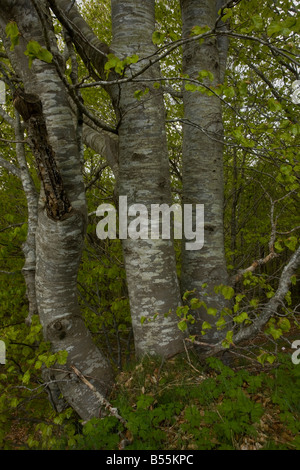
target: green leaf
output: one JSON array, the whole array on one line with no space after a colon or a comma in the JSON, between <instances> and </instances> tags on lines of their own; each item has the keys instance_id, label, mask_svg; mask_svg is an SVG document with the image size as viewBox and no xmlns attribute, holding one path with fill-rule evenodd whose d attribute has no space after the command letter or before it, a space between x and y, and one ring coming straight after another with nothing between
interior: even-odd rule
<instances>
[{"instance_id":1,"label":"green leaf","mask_svg":"<svg viewBox=\"0 0 300 470\"><path fill-rule=\"evenodd\" d=\"M224 13L222 17L222 21L224 22L228 21L226 20L230 18L233 16L233 10L230 8L225 8L223 12Z\"/></svg>"},{"instance_id":2,"label":"green leaf","mask_svg":"<svg viewBox=\"0 0 300 470\"><path fill-rule=\"evenodd\" d=\"M192 309L198 309L202 307L203 306L205 306L205 302L204 301L200 301L200 300L196 298L192 298L190 301L191 310Z\"/></svg>"},{"instance_id":3,"label":"green leaf","mask_svg":"<svg viewBox=\"0 0 300 470\"><path fill-rule=\"evenodd\" d=\"M29 68L31 68L33 60L38 59L47 63L51 63L53 58L52 54L48 50L44 48L36 41L33 40L28 42L26 50L24 53L28 58L29 60Z\"/></svg>"},{"instance_id":4,"label":"green leaf","mask_svg":"<svg viewBox=\"0 0 300 470\"><path fill-rule=\"evenodd\" d=\"M242 313L234 317L233 319L235 323L240 323L244 322L244 321L249 319L249 317L247 313L248 312L242 312Z\"/></svg>"},{"instance_id":5,"label":"green leaf","mask_svg":"<svg viewBox=\"0 0 300 470\"><path fill-rule=\"evenodd\" d=\"M135 55L130 56L123 60L123 64L125 65L129 65L137 63L139 59L139 56L137 54L133 54Z\"/></svg>"},{"instance_id":6,"label":"green leaf","mask_svg":"<svg viewBox=\"0 0 300 470\"><path fill-rule=\"evenodd\" d=\"M68 355L68 352L66 350L62 350L57 353L57 357L56 359L58 364L62 365L66 364Z\"/></svg>"},{"instance_id":7,"label":"green leaf","mask_svg":"<svg viewBox=\"0 0 300 470\"><path fill-rule=\"evenodd\" d=\"M216 316L217 312L217 309L211 307L207 309L207 312L209 315Z\"/></svg>"},{"instance_id":8,"label":"green leaf","mask_svg":"<svg viewBox=\"0 0 300 470\"><path fill-rule=\"evenodd\" d=\"M250 306L255 308L258 307L259 303L259 299L251 299L250 304Z\"/></svg>"},{"instance_id":9,"label":"green leaf","mask_svg":"<svg viewBox=\"0 0 300 470\"><path fill-rule=\"evenodd\" d=\"M284 249L281 244L279 240L277 240L274 245L275 248L278 252L282 252Z\"/></svg>"},{"instance_id":10,"label":"green leaf","mask_svg":"<svg viewBox=\"0 0 300 470\"><path fill-rule=\"evenodd\" d=\"M185 90L188 91L194 92L197 91L198 88L197 85L190 83L186 83L185 86Z\"/></svg>"},{"instance_id":11,"label":"green leaf","mask_svg":"<svg viewBox=\"0 0 300 470\"><path fill-rule=\"evenodd\" d=\"M144 89L146 90L138 90L134 92L134 97L139 100L145 95L149 92L149 88Z\"/></svg>"},{"instance_id":12,"label":"green leaf","mask_svg":"<svg viewBox=\"0 0 300 470\"><path fill-rule=\"evenodd\" d=\"M28 384L30 379L31 375L28 369L23 376L22 381L24 384Z\"/></svg>"},{"instance_id":13,"label":"green leaf","mask_svg":"<svg viewBox=\"0 0 300 470\"><path fill-rule=\"evenodd\" d=\"M214 80L214 76L213 73L207 70L203 70L201 71L200 71L198 75L198 79L201 80L204 78L208 77L208 78L211 82Z\"/></svg>"},{"instance_id":14,"label":"green leaf","mask_svg":"<svg viewBox=\"0 0 300 470\"><path fill-rule=\"evenodd\" d=\"M268 331L272 336L274 339L274 340L278 339L282 336L282 332L283 333L281 329L277 329L273 326L272 325Z\"/></svg>"},{"instance_id":15,"label":"green leaf","mask_svg":"<svg viewBox=\"0 0 300 470\"><path fill-rule=\"evenodd\" d=\"M266 358L269 363L272 364L273 364L276 358L274 355L269 354L268 356L267 354L267 358Z\"/></svg>"},{"instance_id":16,"label":"green leaf","mask_svg":"<svg viewBox=\"0 0 300 470\"><path fill-rule=\"evenodd\" d=\"M225 321L224 317L221 317L216 323L217 329L219 330L223 328L226 324L226 319Z\"/></svg>"},{"instance_id":17,"label":"green leaf","mask_svg":"<svg viewBox=\"0 0 300 470\"><path fill-rule=\"evenodd\" d=\"M297 276L296 275L292 275L290 279L291 280L291 284L294 285L296 285L297 280Z\"/></svg>"},{"instance_id":18,"label":"green leaf","mask_svg":"<svg viewBox=\"0 0 300 470\"><path fill-rule=\"evenodd\" d=\"M226 335L226 337L224 341L222 342L222 346L226 348L229 348L231 343L232 345L233 343L232 344L233 335L233 331L228 331Z\"/></svg>"},{"instance_id":19,"label":"green leaf","mask_svg":"<svg viewBox=\"0 0 300 470\"><path fill-rule=\"evenodd\" d=\"M11 23L8 23L5 29L5 30L7 37L9 37L11 41L11 45L10 50L14 50L14 47L18 45L20 33L18 29L17 23L13 21L9 22Z\"/></svg>"},{"instance_id":20,"label":"green leaf","mask_svg":"<svg viewBox=\"0 0 300 470\"><path fill-rule=\"evenodd\" d=\"M163 43L165 39L166 35L166 33L163 33L159 31L155 31L152 36L152 40L153 44L158 45Z\"/></svg>"},{"instance_id":21,"label":"green leaf","mask_svg":"<svg viewBox=\"0 0 300 470\"><path fill-rule=\"evenodd\" d=\"M228 286L223 286L221 290L221 292L225 299L230 300L234 295L234 289L232 287Z\"/></svg>"},{"instance_id":22,"label":"green leaf","mask_svg":"<svg viewBox=\"0 0 300 470\"><path fill-rule=\"evenodd\" d=\"M270 98L268 101L268 106L270 110L274 112L281 111L282 109L282 107L279 101L275 100L274 98Z\"/></svg>"},{"instance_id":23,"label":"green leaf","mask_svg":"<svg viewBox=\"0 0 300 470\"><path fill-rule=\"evenodd\" d=\"M184 299L182 300L188 300L186 299L190 296L189 295L195 292L195 288L194 290L188 291L187 291L184 293L182 298Z\"/></svg>"},{"instance_id":24,"label":"green leaf","mask_svg":"<svg viewBox=\"0 0 300 470\"><path fill-rule=\"evenodd\" d=\"M290 331L291 325L291 324L288 318L280 318L278 322L278 325L282 331L286 332Z\"/></svg>"},{"instance_id":25,"label":"green leaf","mask_svg":"<svg viewBox=\"0 0 300 470\"><path fill-rule=\"evenodd\" d=\"M280 32L282 29L282 24L277 21L278 22L273 22L268 26L267 31L268 36L271 36L275 34Z\"/></svg>"},{"instance_id":26,"label":"green leaf","mask_svg":"<svg viewBox=\"0 0 300 470\"><path fill-rule=\"evenodd\" d=\"M180 331L184 332L187 328L187 324L185 320L183 320L178 323L178 327L180 330Z\"/></svg>"},{"instance_id":27,"label":"green leaf","mask_svg":"<svg viewBox=\"0 0 300 470\"><path fill-rule=\"evenodd\" d=\"M254 29L259 30L263 28L263 19L261 15L255 15L251 17L251 21L252 21L254 25Z\"/></svg>"},{"instance_id":28,"label":"green leaf","mask_svg":"<svg viewBox=\"0 0 300 470\"><path fill-rule=\"evenodd\" d=\"M47 63L51 63L52 61L53 56L52 56L51 52L44 48L41 48L38 56L39 60L43 61Z\"/></svg>"},{"instance_id":29,"label":"green leaf","mask_svg":"<svg viewBox=\"0 0 300 470\"><path fill-rule=\"evenodd\" d=\"M194 26L191 31L191 34L194 36L202 35L211 30L211 28L210 27L206 25L207 26Z\"/></svg>"},{"instance_id":30,"label":"green leaf","mask_svg":"<svg viewBox=\"0 0 300 470\"><path fill-rule=\"evenodd\" d=\"M298 241L297 237L293 236L290 237L284 241L285 245L292 251L296 251L295 250L297 246Z\"/></svg>"},{"instance_id":31,"label":"green leaf","mask_svg":"<svg viewBox=\"0 0 300 470\"><path fill-rule=\"evenodd\" d=\"M211 329L212 327L209 322L205 321L204 321L202 325L202 329L204 330Z\"/></svg>"}]
</instances>

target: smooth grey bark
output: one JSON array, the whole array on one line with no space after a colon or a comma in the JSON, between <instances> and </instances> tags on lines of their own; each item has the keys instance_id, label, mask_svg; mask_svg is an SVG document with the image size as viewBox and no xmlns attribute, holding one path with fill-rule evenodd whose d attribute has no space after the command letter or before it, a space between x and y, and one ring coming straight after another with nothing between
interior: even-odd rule
<instances>
[{"instance_id":1,"label":"smooth grey bark","mask_svg":"<svg viewBox=\"0 0 300 470\"><path fill-rule=\"evenodd\" d=\"M48 178L42 179L43 190L40 199L36 237L36 292L39 316L43 328L45 340L51 342L53 351L68 350L68 359L66 366L60 366L61 372L53 371L53 378L58 381L60 389L65 399L78 413L84 419L89 419L94 416L99 416L101 405L96 395L72 372L71 365L75 365L84 375L88 375L99 393L105 396L110 391L113 381L111 369L107 361L94 344L81 316L77 295L77 276L85 232L87 215L84 186L81 171L80 157L71 113L65 89L58 75L54 65L35 60L30 70L28 66L28 60L24 53L28 41L33 39L43 45L44 41L40 23L31 2L27 0L4 0L1 4L0 24L3 32L8 21L13 20L17 23L20 33L19 45L12 51L7 46L7 53L18 75L23 81L25 92L32 94L39 99L42 107L42 114L38 117L45 120L46 136L34 135L36 128L31 128L31 136L35 138L35 142L39 142L41 137L47 137L47 142L40 152L49 151L54 159L61 177L71 210L55 220L49 216L45 182Z\"/></svg>"},{"instance_id":2,"label":"smooth grey bark","mask_svg":"<svg viewBox=\"0 0 300 470\"><path fill-rule=\"evenodd\" d=\"M165 130L165 113L161 90L150 89L146 97L138 101L133 94L142 87L129 83L124 85L105 86L106 91L110 94L119 122L118 126L119 146L119 175L118 194L128 197L128 204L141 203L150 208L150 204L171 203L171 198L167 148ZM182 335L177 326L178 319L174 313L181 301L176 271L174 251L172 241L152 240L124 240L124 254L137 356L148 354L157 354L169 357L183 348ZM88 58L88 67L93 77L95 72L102 78L107 53L113 53L122 58L135 54L142 58L148 57L156 51L152 41L152 34L155 28L154 0L149 0L142 2L127 0L120 2L112 1L113 42L110 49L96 37L74 6L70 9L68 0L49 0L49 4L72 38L81 57L84 61ZM159 66L148 68L143 76L154 79L159 77ZM155 315L159 314L154 322L148 323ZM171 310L173 315L165 316ZM142 67L142 61L136 67ZM142 325L142 318L147 318ZM93 133L89 132L90 139Z\"/></svg>"},{"instance_id":3,"label":"smooth grey bark","mask_svg":"<svg viewBox=\"0 0 300 470\"><path fill-rule=\"evenodd\" d=\"M228 281L224 249L223 220L223 130L221 101L215 96L208 96L197 91L193 92L183 89L184 115L185 123L183 129L183 170L182 174L183 188L183 204L204 204L205 217L205 224L204 247L197 251L188 251L183 248L182 259L182 279L181 283L183 292L195 289L195 296L205 301L208 307L213 307L219 310L226 306L223 297L214 293L214 286L222 284L227 285ZM222 68L220 62L220 56L216 37L210 37L201 44L197 41L187 43L183 45L183 73L196 80L200 71L205 70L212 72L214 76L213 85L220 84L223 76L224 48L222 59ZM187 38L195 25L214 27L216 20L217 5L215 0L181 0L183 31L183 38ZM201 325L204 320L212 323L212 319L203 308L196 312L196 322L191 327L191 333L200 335ZM203 338L208 341L215 341L219 333L213 327ZM204 283L207 287L203 288Z\"/></svg>"},{"instance_id":4,"label":"smooth grey bark","mask_svg":"<svg viewBox=\"0 0 300 470\"><path fill-rule=\"evenodd\" d=\"M151 204L171 204L170 180L165 125L165 112L162 91L154 89L151 84L147 93L139 101L133 94L140 89L146 91L145 86L132 83L126 83L112 89L113 102L119 121L118 131L119 139L119 184L118 191L120 196L127 196L129 205L141 203L147 207L149 215ZM153 240L149 231L149 240L135 240L127 239L123 241L123 248L136 352L138 358L148 353L169 357L181 351L183 346L183 337L178 327L178 318L175 312L181 301L177 277L173 244L172 240ZM137 54L140 60L128 73L135 72L145 63L142 61L157 51L151 39L155 28L155 0L125 0L121 2L112 0L112 12L113 40L111 46L112 52L120 58ZM141 77L155 79L161 77L158 64L148 69ZM147 224L150 230L150 218ZM150 321L156 316L155 321Z\"/></svg>"},{"instance_id":5,"label":"smooth grey bark","mask_svg":"<svg viewBox=\"0 0 300 470\"><path fill-rule=\"evenodd\" d=\"M115 177L118 181L118 165L119 167L118 159L119 161L118 152L118 138L116 135L108 133L104 131L99 130L95 130L89 125L84 124L83 129L83 140L86 145L105 158Z\"/></svg>"}]
</instances>

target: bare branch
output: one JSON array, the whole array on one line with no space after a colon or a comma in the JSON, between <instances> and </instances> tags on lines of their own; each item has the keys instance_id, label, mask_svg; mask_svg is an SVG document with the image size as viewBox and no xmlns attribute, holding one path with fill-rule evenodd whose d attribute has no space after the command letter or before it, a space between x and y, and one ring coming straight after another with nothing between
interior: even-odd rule
<instances>
[{"instance_id":1,"label":"bare branch","mask_svg":"<svg viewBox=\"0 0 300 470\"><path fill-rule=\"evenodd\" d=\"M15 176L19 178L21 178L21 176L20 169L6 160L5 158L0 155L0 165Z\"/></svg>"},{"instance_id":2,"label":"bare branch","mask_svg":"<svg viewBox=\"0 0 300 470\"><path fill-rule=\"evenodd\" d=\"M300 245L292 256L287 264L284 268L281 274L278 287L274 295L263 308L261 313L251 325L246 327L242 327L233 337L232 342L234 346L241 342L250 339L260 332L262 328L277 311L289 289L291 284L291 278L292 276L300 266ZM228 349L223 346L221 341L203 355L206 357L211 356Z\"/></svg>"},{"instance_id":3,"label":"bare branch","mask_svg":"<svg viewBox=\"0 0 300 470\"><path fill-rule=\"evenodd\" d=\"M104 408L108 411L110 415L116 417L121 423L125 425L127 424L125 419L120 416L116 408L113 408L111 404L105 398L86 378L74 365L69 366L80 379L95 395L98 400L99 400L100 406L104 406Z\"/></svg>"}]
</instances>

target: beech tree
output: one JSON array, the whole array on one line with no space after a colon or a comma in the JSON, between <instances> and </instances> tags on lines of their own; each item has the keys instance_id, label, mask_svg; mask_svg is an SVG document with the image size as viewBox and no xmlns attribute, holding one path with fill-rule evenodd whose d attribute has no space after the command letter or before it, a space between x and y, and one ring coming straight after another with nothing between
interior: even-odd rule
<instances>
[{"instance_id":1,"label":"beech tree","mask_svg":"<svg viewBox=\"0 0 300 470\"><path fill-rule=\"evenodd\" d=\"M81 314L77 281L84 243L87 237L88 209L84 177L86 152L90 149L105 158L105 164L98 169L91 184L98 179L104 166L110 168L109 184L114 181L114 203L118 207L119 196L127 197L128 205L141 204L148 210L150 223L151 204L171 204L179 199L181 204L204 204L204 248L189 251L183 238L181 248L181 273L178 277L175 239L123 238L122 245L136 357L156 355L168 358L182 351L187 337L200 347L201 357L226 351L230 346L256 335L283 303L300 263L299 249L294 238L280 242L295 251L280 268L280 275L277 283L257 314L238 310L241 297L234 297L236 287L243 277L276 257L276 241L280 250L275 204L295 204L299 169L296 157L296 143L290 144L290 135L280 134L279 129L291 125L295 136L299 133L296 103L291 101L291 93L283 94L282 73L271 82L267 67L276 64L294 81L298 78L295 35L300 29L292 1L270 6L263 2L262 13L256 12L257 2L210 0L187 0L164 2L128 0L111 0L111 8L106 1L87 4L104 30L109 15L111 23L111 40L90 20L82 4L67 0L2 0L0 14L2 47L0 71L14 106L1 106L1 115L6 125L12 129L15 158L1 156L1 166L21 180L28 207L28 229L26 242L23 247L25 262L23 269L29 306L28 325L36 314L41 323L45 340L50 342L53 352L67 351L66 365L45 370L54 395L57 389L84 420L97 415L113 385L113 370L108 360L97 347ZM264 175L263 161L268 161L268 173L273 158L279 173L272 176L280 187L280 196L275 199L264 187L264 181L259 177L257 183L271 209L270 226L266 229L269 251L265 256L245 259L238 265L228 267L225 238L228 198L232 198L230 258L236 256L239 221L238 210L242 184L250 185L252 171ZM257 97L267 86L269 109L260 109L249 89L252 85ZM281 235L297 232L297 223L282 225ZM172 154L170 136L172 132L180 136L173 145L180 162ZM226 182L232 177L233 196L226 195ZM268 150L270 132L275 128L278 133ZM280 166L277 156L280 145L285 157ZM224 163L233 169L224 181ZM266 57L258 67L251 58ZM281 121L273 119L272 112L284 115ZM255 126L249 125L249 116L255 114ZM89 89L96 92L91 103L88 97ZM246 176L239 180L239 164ZM242 47L247 52L238 63ZM91 388L81 378L88 377ZM40 183L32 176L35 169ZM180 189L175 191L174 176ZM253 14L246 18L245 13L250 9Z\"/></svg>"}]
</instances>

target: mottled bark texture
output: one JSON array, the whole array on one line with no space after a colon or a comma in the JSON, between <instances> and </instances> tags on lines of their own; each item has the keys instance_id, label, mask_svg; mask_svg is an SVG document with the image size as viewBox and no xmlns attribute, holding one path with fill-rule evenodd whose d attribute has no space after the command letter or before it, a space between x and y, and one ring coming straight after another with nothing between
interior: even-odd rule
<instances>
[{"instance_id":1,"label":"mottled bark texture","mask_svg":"<svg viewBox=\"0 0 300 470\"><path fill-rule=\"evenodd\" d=\"M165 126L165 113L162 92L149 85L149 91L139 101L133 94L138 90L146 91L144 85L133 83L127 83L113 89L112 94L116 112L120 120L118 128L119 138L119 195L128 197L128 206L140 203L147 207L150 215L150 204L171 203L170 181ZM180 294L176 271L174 251L172 240L151 240L150 232L148 240L124 240L123 247L136 351L137 356L141 357L146 354L156 354L168 357L181 351L183 346L183 337L177 326L178 320L175 311L180 302ZM152 40L155 24L154 0L126 0L122 1L112 0L113 41L111 47L114 54L121 58L137 54L140 60L130 71L136 71L146 63L146 58L152 55L156 50ZM160 76L159 66L156 64L143 73L142 77L156 79ZM148 322L158 313L154 321Z\"/></svg>"},{"instance_id":2,"label":"mottled bark texture","mask_svg":"<svg viewBox=\"0 0 300 470\"><path fill-rule=\"evenodd\" d=\"M85 375L90 376L90 381L103 396L109 391L112 384L112 375L110 367L100 351L96 348L80 314L77 296L77 276L86 226L86 209L85 194L75 129L65 89L58 75L54 65L35 60L29 70L28 60L24 53L28 41L33 39L44 45L42 29L37 15L30 0L3 0L1 3L0 24L5 44L5 26L11 20L16 21L20 32L19 45L12 51L7 46L7 53L18 75L23 81L25 93L37 95L40 101L43 116L42 133L46 132L46 136L40 134L36 126L31 128L32 138L41 153L38 158L49 158L44 154L49 150L54 161L68 201L72 209L54 220L46 210L47 196L43 190L40 200L36 236L36 291L38 310L46 340L51 342L54 351L68 350L68 361L65 367L60 366L61 372L53 371L53 378L59 381L59 387L64 397L83 419L88 419L94 416L98 416L101 405L97 397L73 372L69 366L73 364ZM43 169L46 179L51 177L46 164ZM47 141L46 149L40 141L41 136ZM59 200L62 193L58 192L55 197Z\"/></svg>"},{"instance_id":3,"label":"mottled bark texture","mask_svg":"<svg viewBox=\"0 0 300 470\"><path fill-rule=\"evenodd\" d=\"M224 250L223 229L223 130L221 101L215 96L208 96L197 91L193 92L183 89L183 95L185 124L183 130L183 204L204 204L205 216L205 224L204 247L197 251L188 251L183 248L182 263L182 292L195 289L195 295L203 299L209 307L221 309L226 305L223 297L215 294L214 286L228 282ZM216 37L210 37L201 44L197 41L187 43L183 45L183 73L196 80L200 71L206 70L214 74L213 86L219 84L223 78L224 56L226 48L222 48L222 62L220 56ZM213 0L181 0L183 31L183 37L188 38L194 25L214 27L217 17L217 2ZM202 321L212 322L212 317L206 314L205 308L196 312L197 321L191 327L191 333L200 334ZM219 333L213 328L205 335L204 340L215 342ZM207 86L211 83L203 81ZM203 288L204 283L207 287Z\"/></svg>"}]
</instances>

